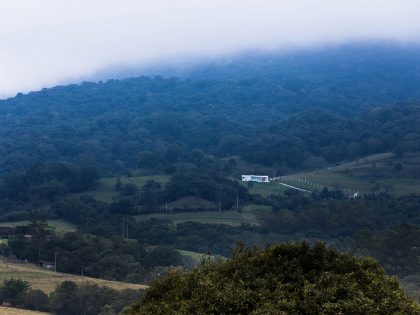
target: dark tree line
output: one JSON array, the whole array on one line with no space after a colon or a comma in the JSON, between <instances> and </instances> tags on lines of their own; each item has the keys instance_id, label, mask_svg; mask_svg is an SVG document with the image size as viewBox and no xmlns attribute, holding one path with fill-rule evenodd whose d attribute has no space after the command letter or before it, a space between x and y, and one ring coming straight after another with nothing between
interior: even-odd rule
<instances>
[{"instance_id":1,"label":"dark tree line","mask_svg":"<svg viewBox=\"0 0 420 315\"><path fill-rule=\"evenodd\" d=\"M70 192L74 193L92 190L95 188L96 181L100 176L97 170L93 168L86 168L74 166L62 163L45 164L39 163L27 168L24 172L18 173L11 173L3 177L0 183L0 197L23 202L34 199L42 201L51 201L54 197L63 195Z\"/></svg>"},{"instance_id":2,"label":"dark tree line","mask_svg":"<svg viewBox=\"0 0 420 315\"><path fill-rule=\"evenodd\" d=\"M384 232L376 232L366 229L357 234L354 238L352 245L353 252L358 255L363 256L369 255L377 259L389 274L395 274L404 277L410 275L420 275L420 262L419 258L420 250L420 227L413 225L404 224L395 227Z\"/></svg>"},{"instance_id":3,"label":"dark tree line","mask_svg":"<svg viewBox=\"0 0 420 315\"><path fill-rule=\"evenodd\" d=\"M67 233L61 236L45 229L45 225L41 222L35 222L27 226L22 226L15 228L13 237L9 240L8 244L1 247L2 255L13 255L20 259L38 264L41 261L56 262L57 271L75 274L82 274L93 277L106 279L139 283L147 281L153 277L154 269L172 266L182 266L184 262L180 254L176 251L167 247L161 246L150 247L135 239L127 240L117 237L109 238L79 233Z\"/></svg>"},{"instance_id":4,"label":"dark tree line","mask_svg":"<svg viewBox=\"0 0 420 315\"><path fill-rule=\"evenodd\" d=\"M352 199L345 197L341 192L324 190L323 192L309 196L294 192L290 192L284 196L278 196L273 203L273 213L260 213L260 219L264 227L269 231L290 234L300 233L309 237L313 236L325 239L332 237L349 236L362 229L385 230L397 225L407 223L418 224L420 217L418 211L420 204L420 196L416 195L403 196L396 198L386 194L368 195L363 198Z\"/></svg>"},{"instance_id":5,"label":"dark tree line","mask_svg":"<svg viewBox=\"0 0 420 315\"><path fill-rule=\"evenodd\" d=\"M116 315L126 306L136 301L143 292L133 289L125 289L120 291L107 287L88 282L80 284L77 284L71 281L65 281L58 285L49 295L41 290L32 288L28 282L20 279L9 278L4 280L0 287L0 302L13 306L36 311L51 312L58 315L78 315L82 314L89 315Z\"/></svg>"},{"instance_id":6,"label":"dark tree line","mask_svg":"<svg viewBox=\"0 0 420 315\"><path fill-rule=\"evenodd\" d=\"M53 202L69 193L76 193L94 190L96 183L100 176L98 171L94 168L88 167L80 167L63 163L53 163L49 164L39 163L28 168L24 171L11 173L0 178L0 221L15 220L27 220L31 218L30 209L42 206L49 202Z\"/></svg>"}]
</instances>

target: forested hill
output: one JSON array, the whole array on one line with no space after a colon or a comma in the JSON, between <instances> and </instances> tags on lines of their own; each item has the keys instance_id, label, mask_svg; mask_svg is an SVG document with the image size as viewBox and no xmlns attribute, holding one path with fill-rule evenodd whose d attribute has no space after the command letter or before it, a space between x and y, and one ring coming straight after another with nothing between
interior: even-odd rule
<instances>
[{"instance_id":1,"label":"forested hill","mask_svg":"<svg viewBox=\"0 0 420 315\"><path fill-rule=\"evenodd\" d=\"M368 107L392 103L402 100L420 98L419 82L420 78L420 45L377 42L378 43L357 43L327 46L297 50L285 51L279 53L249 52L238 55L193 63L169 67L154 68L147 70L138 71L131 69L122 70L117 73L110 72L107 77L117 77L122 78L140 73L146 73L150 75L160 74L165 77L173 76L198 80L231 80L239 82L243 86L253 86L255 81L262 82L267 87L267 91L276 91L281 94L283 104L288 104L290 99L298 111L308 107L317 107L328 108L338 112L353 115Z\"/></svg>"},{"instance_id":2,"label":"forested hill","mask_svg":"<svg viewBox=\"0 0 420 315\"><path fill-rule=\"evenodd\" d=\"M407 103L399 103L393 106L380 109L373 109L354 119L341 118L329 112L320 110L313 110L293 115L269 127L267 131L261 133L258 139L246 145L248 150L244 150L244 155L248 160L268 165L272 165L279 162L286 162L289 166L297 168L305 167L310 168L322 167L322 163L349 160L375 153L388 152L394 152L401 155L405 152L420 151L420 136L418 127L420 123L420 102L409 102Z\"/></svg>"},{"instance_id":3,"label":"forested hill","mask_svg":"<svg viewBox=\"0 0 420 315\"><path fill-rule=\"evenodd\" d=\"M397 150L408 151L419 150L417 128L420 115L417 102L407 103L371 111L375 107L387 106L397 101L420 97L420 50L413 47L358 47L352 46L310 53L306 52L284 57L256 58L255 64L243 63L244 58L225 65L209 65L208 77L200 76L204 68L196 68L187 79L154 77L145 77L56 87L0 101L0 174L22 168L44 161L70 161L86 166L96 166L114 173L139 167L159 170L178 162L201 164L215 158L239 155L250 161L271 165L285 163L288 167L297 168L305 167L307 160L317 156L328 163L372 153Z\"/></svg>"}]
</instances>

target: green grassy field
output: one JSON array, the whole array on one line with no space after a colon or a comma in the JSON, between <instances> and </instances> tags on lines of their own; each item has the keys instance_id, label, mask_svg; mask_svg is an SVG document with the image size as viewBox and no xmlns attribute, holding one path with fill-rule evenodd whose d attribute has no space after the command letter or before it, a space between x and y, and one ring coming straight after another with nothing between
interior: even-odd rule
<instances>
[{"instance_id":1,"label":"green grassy field","mask_svg":"<svg viewBox=\"0 0 420 315\"><path fill-rule=\"evenodd\" d=\"M265 197L268 197L272 195L275 195L283 193L287 188L275 182L264 183L260 183L254 182L251 188L249 188L249 192L252 194L257 194L261 195ZM244 187L248 187L246 182L241 182L241 183Z\"/></svg>"},{"instance_id":2,"label":"green grassy field","mask_svg":"<svg viewBox=\"0 0 420 315\"><path fill-rule=\"evenodd\" d=\"M202 262L203 258L205 260L213 260L213 261L221 259L225 259L226 258L220 255L211 255L197 252L182 250L177 250L183 257L187 257L191 258L194 263L194 265L198 265Z\"/></svg>"},{"instance_id":3,"label":"green grassy field","mask_svg":"<svg viewBox=\"0 0 420 315\"><path fill-rule=\"evenodd\" d=\"M189 251L183 250L177 250L181 255L185 257L189 257L197 264L199 264L203 258L209 257L209 255L201 253Z\"/></svg>"},{"instance_id":4,"label":"green grassy field","mask_svg":"<svg viewBox=\"0 0 420 315\"><path fill-rule=\"evenodd\" d=\"M76 226L66 221L62 220L47 220L48 225L53 228L54 228L56 233L61 234L63 234L68 232L72 232L77 230ZM26 225L30 224L30 221L17 221L13 222L0 222L0 227L14 227L19 226Z\"/></svg>"},{"instance_id":5,"label":"green grassy field","mask_svg":"<svg viewBox=\"0 0 420 315\"><path fill-rule=\"evenodd\" d=\"M256 212L261 211L269 211L271 207L256 205L247 205L242 210L242 212L232 210L219 212L215 211L187 212L177 213L159 213L135 216L137 220L142 221L152 218L163 219L170 220L174 224L176 224L190 221L211 224L223 224L233 226L239 226L242 224L258 225L259 224L257 219Z\"/></svg>"},{"instance_id":6,"label":"green grassy field","mask_svg":"<svg viewBox=\"0 0 420 315\"><path fill-rule=\"evenodd\" d=\"M11 263L7 263L0 258L0 279L1 283L4 279L13 278L19 278L29 282L29 283L33 288L40 289L47 293L49 293L53 291L57 285L66 280L73 281L77 283L90 282L120 290L128 288L139 289L143 289L147 287L143 285L126 283L115 281L111 281L81 276L66 274L52 271L44 269L29 263L25 264Z\"/></svg>"},{"instance_id":7,"label":"green grassy field","mask_svg":"<svg viewBox=\"0 0 420 315\"><path fill-rule=\"evenodd\" d=\"M99 179L96 189L94 191L86 192L75 194L71 194L70 197L75 197L83 195L89 195L98 200L109 203L113 201L114 197L118 197L118 192L115 191L115 186L118 179L115 177L111 178L105 178ZM160 183L160 184L165 185L169 181L171 177L167 175L152 175L148 176L128 177L120 177L121 183L124 184L132 183L136 185L139 189L149 180L153 180Z\"/></svg>"},{"instance_id":8,"label":"green grassy field","mask_svg":"<svg viewBox=\"0 0 420 315\"><path fill-rule=\"evenodd\" d=\"M386 192L397 196L412 193L420 193L420 182L417 177L420 173L420 153L407 154L403 157L398 157L391 153L384 153L370 156L354 161L311 172L305 172L293 174L280 179L280 181L297 187L314 191L319 191L324 187L342 190L349 194L358 191L361 193ZM396 169L397 164L401 165L402 169Z\"/></svg>"}]
</instances>

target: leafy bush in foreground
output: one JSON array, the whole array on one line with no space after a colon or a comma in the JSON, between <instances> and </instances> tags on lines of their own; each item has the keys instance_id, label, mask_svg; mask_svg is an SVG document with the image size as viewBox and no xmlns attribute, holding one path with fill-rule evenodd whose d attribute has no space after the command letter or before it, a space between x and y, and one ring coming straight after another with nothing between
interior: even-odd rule
<instances>
[{"instance_id":1,"label":"leafy bush in foreground","mask_svg":"<svg viewBox=\"0 0 420 315\"><path fill-rule=\"evenodd\" d=\"M230 259L214 263L206 262L189 273L173 271L153 284L142 300L131 306L124 314L289 314L420 314L420 307L407 297L399 286L397 278L387 276L377 262L370 258L357 258L347 254L342 254L319 243L312 248L306 242L297 242L274 245L262 250L239 247Z\"/></svg>"}]
</instances>

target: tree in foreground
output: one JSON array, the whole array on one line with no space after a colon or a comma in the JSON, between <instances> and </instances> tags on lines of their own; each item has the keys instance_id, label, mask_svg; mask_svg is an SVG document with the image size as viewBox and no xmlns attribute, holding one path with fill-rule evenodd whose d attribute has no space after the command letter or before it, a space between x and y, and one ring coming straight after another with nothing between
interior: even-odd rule
<instances>
[{"instance_id":1,"label":"tree in foreground","mask_svg":"<svg viewBox=\"0 0 420 315\"><path fill-rule=\"evenodd\" d=\"M125 310L124 315L141 314L310 314L420 314L420 306L406 296L400 287L397 278L387 276L377 262L370 258L359 258L346 254L342 254L319 243L312 247L304 242L273 245L263 250L239 246L231 258L223 261L215 262L205 262L199 267L188 273L175 270L153 283L141 300Z\"/></svg>"}]
</instances>

